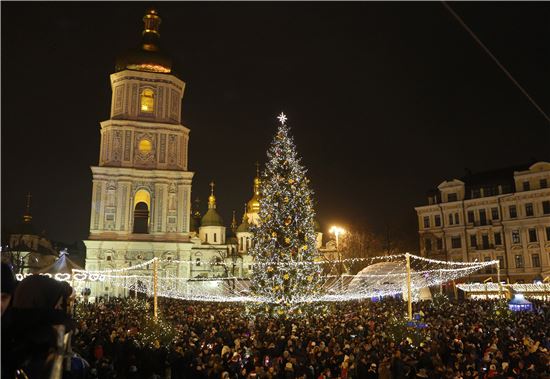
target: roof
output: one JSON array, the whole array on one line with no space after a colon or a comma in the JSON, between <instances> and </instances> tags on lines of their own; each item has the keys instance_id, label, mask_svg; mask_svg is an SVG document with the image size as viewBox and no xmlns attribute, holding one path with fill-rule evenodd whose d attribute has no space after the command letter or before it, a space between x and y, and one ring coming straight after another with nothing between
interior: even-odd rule
<instances>
[{"instance_id":1,"label":"roof","mask_svg":"<svg viewBox=\"0 0 550 379\"><path fill-rule=\"evenodd\" d=\"M68 258L68 254L66 252L62 252L57 260L51 265L44 268L39 271L39 273L47 273L54 274L61 273L72 274L73 269L83 270L81 269L83 268L79 266Z\"/></svg>"},{"instance_id":2,"label":"roof","mask_svg":"<svg viewBox=\"0 0 550 379\"><path fill-rule=\"evenodd\" d=\"M515 294L512 300L509 301L509 304L516 305L524 305L531 304L531 302L524 298L523 294Z\"/></svg>"},{"instance_id":3,"label":"roof","mask_svg":"<svg viewBox=\"0 0 550 379\"><path fill-rule=\"evenodd\" d=\"M160 51L160 29L161 19L155 10L153 9L147 11L143 19L144 23L144 29L141 43L137 48L131 49L118 56L116 60L115 68L116 72L128 69L133 70L169 74L172 70L172 59Z\"/></svg>"},{"instance_id":4,"label":"roof","mask_svg":"<svg viewBox=\"0 0 550 379\"><path fill-rule=\"evenodd\" d=\"M214 226L224 226L223 220L222 218L218 213L215 208L210 208L201 219L201 227Z\"/></svg>"},{"instance_id":5,"label":"roof","mask_svg":"<svg viewBox=\"0 0 550 379\"><path fill-rule=\"evenodd\" d=\"M236 231L236 233L241 233L250 232L250 225L248 222L248 221L247 217L244 217L243 221L238 227Z\"/></svg>"}]
</instances>

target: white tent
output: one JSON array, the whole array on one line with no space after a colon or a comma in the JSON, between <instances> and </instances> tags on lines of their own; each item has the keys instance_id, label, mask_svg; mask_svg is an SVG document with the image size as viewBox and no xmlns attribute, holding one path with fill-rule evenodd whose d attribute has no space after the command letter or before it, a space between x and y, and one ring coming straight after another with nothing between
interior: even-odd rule
<instances>
[{"instance_id":1,"label":"white tent","mask_svg":"<svg viewBox=\"0 0 550 379\"><path fill-rule=\"evenodd\" d=\"M52 265L46 267L39 271L39 273L48 273L52 275L59 274L57 273L64 274L73 274L73 269L78 270L82 270L82 267L78 266L78 265L68 258L68 254L66 250L62 250L59 257Z\"/></svg>"},{"instance_id":2,"label":"white tent","mask_svg":"<svg viewBox=\"0 0 550 379\"><path fill-rule=\"evenodd\" d=\"M394 295L402 292L404 300L407 300L407 274L405 261L389 261L372 264L366 267L353 277L347 288L347 294L352 296L362 294L367 294L371 297ZM431 300L432 296L425 277L411 269L411 282L413 301L422 300Z\"/></svg>"}]
</instances>

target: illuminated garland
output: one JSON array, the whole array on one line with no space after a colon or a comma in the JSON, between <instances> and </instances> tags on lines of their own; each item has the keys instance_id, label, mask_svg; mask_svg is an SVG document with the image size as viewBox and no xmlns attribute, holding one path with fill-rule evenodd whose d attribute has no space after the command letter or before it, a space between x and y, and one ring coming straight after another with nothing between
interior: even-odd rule
<instances>
[{"instance_id":1,"label":"illuminated garland","mask_svg":"<svg viewBox=\"0 0 550 379\"><path fill-rule=\"evenodd\" d=\"M250 290L254 297L265 299L258 309L280 315L287 314L296 309L295 304L301 303L307 298L318 295L322 287L320 266L314 263L319 254L316 247L316 235L314 225L313 193L309 187L309 181L306 176L306 170L300 163L293 140L286 122L286 117L282 112L279 118L280 124L267 153L267 161L260 184L260 209L258 215L258 225L252 227L253 243L249 253L254 259L255 263L251 277Z\"/></svg>"},{"instance_id":2,"label":"illuminated garland","mask_svg":"<svg viewBox=\"0 0 550 379\"><path fill-rule=\"evenodd\" d=\"M297 305L307 303L345 301L399 294L405 292L406 271L404 254L367 258L370 263L378 261L380 263L368 265L369 270L353 275L320 275L316 277L318 288L316 292L295 293L291 301L286 306L290 309L298 309ZM240 277L206 278L195 278L179 277L175 274L170 274L160 266L158 278L158 296L163 297L197 301L267 303L272 301L272 297L252 292L250 286L251 280ZM99 271L74 270L73 275L65 274L40 274L59 280L71 281L80 287L87 282L101 281L105 286L144 293L151 296L153 292L153 277L151 269L144 273L142 268L150 264L155 260L164 263L173 261L155 258L146 262L122 269ZM411 259L411 287L413 291L413 298L417 298L421 289L464 277L484 268L495 265L497 261L481 262L448 262L409 255ZM550 288L549 284L512 284L512 289L519 292L548 292ZM458 288L468 291L498 291L498 284L493 283L485 284L457 284ZM320 267L313 262L288 261L283 263L300 263L295 266L281 266L283 271L293 267L314 268ZM17 274L17 279L20 280L32 274Z\"/></svg>"}]
</instances>

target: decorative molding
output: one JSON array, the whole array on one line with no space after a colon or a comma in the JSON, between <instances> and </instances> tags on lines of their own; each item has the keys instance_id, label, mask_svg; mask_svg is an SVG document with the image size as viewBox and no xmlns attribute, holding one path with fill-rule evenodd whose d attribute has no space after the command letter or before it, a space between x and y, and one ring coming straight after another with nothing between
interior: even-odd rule
<instances>
[{"instance_id":1,"label":"decorative molding","mask_svg":"<svg viewBox=\"0 0 550 379\"><path fill-rule=\"evenodd\" d=\"M123 160L126 161L130 161L130 157L132 141L131 137L132 133L131 131L125 131L124 142L124 156Z\"/></svg>"},{"instance_id":2,"label":"decorative molding","mask_svg":"<svg viewBox=\"0 0 550 379\"><path fill-rule=\"evenodd\" d=\"M175 87L179 90L181 91L183 90L183 86L177 85L179 84L174 81L172 81L164 79L157 79L135 76L123 76L121 77L113 80L111 84L115 84L121 81L127 81L136 80L140 82L155 83L159 83L168 84Z\"/></svg>"},{"instance_id":3,"label":"decorative molding","mask_svg":"<svg viewBox=\"0 0 550 379\"><path fill-rule=\"evenodd\" d=\"M160 134L160 138L159 157L159 163L165 163L166 161L166 134L162 133L164 134Z\"/></svg>"},{"instance_id":4,"label":"decorative molding","mask_svg":"<svg viewBox=\"0 0 550 379\"><path fill-rule=\"evenodd\" d=\"M99 220L101 205L102 185L102 183L97 181L96 186L95 196L94 202L95 200L94 209L95 214L94 225L94 229L98 230L99 226Z\"/></svg>"}]
</instances>

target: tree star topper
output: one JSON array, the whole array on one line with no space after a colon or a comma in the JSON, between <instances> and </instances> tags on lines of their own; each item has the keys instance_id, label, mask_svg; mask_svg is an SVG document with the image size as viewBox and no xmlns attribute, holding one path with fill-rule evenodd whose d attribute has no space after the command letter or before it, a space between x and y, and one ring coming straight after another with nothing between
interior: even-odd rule
<instances>
[{"instance_id":1,"label":"tree star topper","mask_svg":"<svg viewBox=\"0 0 550 379\"><path fill-rule=\"evenodd\" d=\"M281 113L277 118L279 119L280 123L284 125L285 124L287 119L286 115L282 112Z\"/></svg>"}]
</instances>

